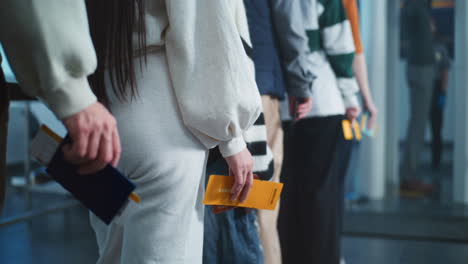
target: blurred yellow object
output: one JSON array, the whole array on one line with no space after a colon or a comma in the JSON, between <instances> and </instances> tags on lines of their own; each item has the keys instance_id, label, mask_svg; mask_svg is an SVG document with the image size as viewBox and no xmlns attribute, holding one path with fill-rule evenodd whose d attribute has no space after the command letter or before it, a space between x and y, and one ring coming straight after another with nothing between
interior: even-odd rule
<instances>
[{"instance_id":1,"label":"blurred yellow object","mask_svg":"<svg viewBox=\"0 0 468 264\"><path fill-rule=\"evenodd\" d=\"M137 194L133 193L132 192L129 196L129 200L130 199L136 203L138 203L142 200L141 199Z\"/></svg>"},{"instance_id":2,"label":"blurred yellow object","mask_svg":"<svg viewBox=\"0 0 468 264\"><path fill-rule=\"evenodd\" d=\"M361 140L362 138L362 136L360 128L358 123L357 121L353 123L354 134L356 139L357 140Z\"/></svg>"},{"instance_id":3,"label":"blurred yellow object","mask_svg":"<svg viewBox=\"0 0 468 264\"><path fill-rule=\"evenodd\" d=\"M353 135L352 131L351 122L348 120L343 120L342 123L342 125L344 137L347 140L351 140L353 139Z\"/></svg>"}]
</instances>

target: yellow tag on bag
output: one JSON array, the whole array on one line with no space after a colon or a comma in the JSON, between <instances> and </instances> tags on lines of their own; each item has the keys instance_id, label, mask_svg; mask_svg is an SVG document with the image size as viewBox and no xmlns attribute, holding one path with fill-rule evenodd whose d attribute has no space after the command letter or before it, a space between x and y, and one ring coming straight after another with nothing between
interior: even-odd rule
<instances>
[{"instance_id":1,"label":"yellow tag on bag","mask_svg":"<svg viewBox=\"0 0 468 264\"><path fill-rule=\"evenodd\" d=\"M276 207L283 187L282 183L273 182L258 180L254 180L252 188L247 199L243 204L238 201L231 201L231 189L235 179L231 176L211 175L208 184L203 202L206 205L213 205L234 206L251 208L269 210L274 210Z\"/></svg>"},{"instance_id":2,"label":"yellow tag on bag","mask_svg":"<svg viewBox=\"0 0 468 264\"><path fill-rule=\"evenodd\" d=\"M360 128L358 123L357 121L353 123L354 133L356 140L358 140L358 141L362 139L362 136Z\"/></svg>"},{"instance_id":3,"label":"yellow tag on bag","mask_svg":"<svg viewBox=\"0 0 468 264\"><path fill-rule=\"evenodd\" d=\"M344 137L347 140L351 140L353 139L353 135L352 131L351 122L348 120L343 120L342 123L342 125Z\"/></svg>"},{"instance_id":4,"label":"yellow tag on bag","mask_svg":"<svg viewBox=\"0 0 468 264\"><path fill-rule=\"evenodd\" d=\"M361 133L366 136L374 138L376 137L378 125L376 123L372 126L374 127L368 128L369 115L371 115L367 112L368 113L364 113L361 120Z\"/></svg>"},{"instance_id":5,"label":"yellow tag on bag","mask_svg":"<svg viewBox=\"0 0 468 264\"><path fill-rule=\"evenodd\" d=\"M367 127L368 118L368 114L366 113L362 115L361 122L361 129L362 131L366 131L367 129L366 125Z\"/></svg>"}]
</instances>

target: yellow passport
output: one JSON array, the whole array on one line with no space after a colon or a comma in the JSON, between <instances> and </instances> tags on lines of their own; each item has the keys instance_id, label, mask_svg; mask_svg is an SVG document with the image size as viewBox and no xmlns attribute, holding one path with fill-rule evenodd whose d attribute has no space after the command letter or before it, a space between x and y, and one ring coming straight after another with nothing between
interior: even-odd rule
<instances>
[{"instance_id":1,"label":"yellow passport","mask_svg":"<svg viewBox=\"0 0 468 264\"><path fill-rule=\"evenodd\" d=\"M230 190L234 182L234 178L230 176L211 175L208 184L203 202L206 205L213 205L234 206L251 208L269 210L274 210L276 207L284 185L281 183L258 180L254 180L253 186L246 201L242 203L238 201L230 201L231 194Z\"/></svg>"},{"instance_id":2,"label":"yellow passport","mask_svg":"<svg viewBox=\"0 0 468 264\"><path fill-rule=\"evenodd\" d=\"M343 120L342 122L342 126L344 137L347 140L351 140L353 139L353 135L352 131L351 122L348 120Z\"/></svg>"},{"instance_id":3,"label":"yellow passport","mask_svg":"<svg viewBox=\"0 0 468 264\"><path fill-rule=\"evenodd\" d=\"M353 123L354 132L356 140L358 140L358 141L362 139L362 136L360 128L358 123L356 122Z\"/></svg>"}]
</instances>

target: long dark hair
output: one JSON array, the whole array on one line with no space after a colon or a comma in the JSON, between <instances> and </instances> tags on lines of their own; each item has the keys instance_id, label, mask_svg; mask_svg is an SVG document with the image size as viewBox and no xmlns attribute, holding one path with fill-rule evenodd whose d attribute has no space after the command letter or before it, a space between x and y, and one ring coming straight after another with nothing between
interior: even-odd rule
<instances>
[{"instance_id":1,"label":"long dark hair","mask_svg":"<svg viewBox=\"0 0 468 264\"><path fill-rule=\"evenodd\" d=\"M135 57L139 57L140 70L146 62L146 29L144 17L145 11L145 0L86 0L91 35L97 55L98 65L96 72L89 77L90 84L99 101L108 106L110 105L109 97L106 91L105 82L105 74L107 68L110 79L110 84L117 97L121 102L130 100L137 96ZM137 35L137 43L134 42L134 34Z\"/></svg>"}]
</instances>

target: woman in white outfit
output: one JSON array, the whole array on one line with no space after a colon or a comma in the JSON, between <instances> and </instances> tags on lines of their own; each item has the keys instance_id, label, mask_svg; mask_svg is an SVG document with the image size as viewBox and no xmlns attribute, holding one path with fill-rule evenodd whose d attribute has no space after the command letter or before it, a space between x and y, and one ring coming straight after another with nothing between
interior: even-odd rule
<instances>
[{"instance_id":1,"label":"woman in white outfit","mask_svg":"<svg viewBox=\"0 0 468 264\"><path fill-rule=\"evenodd\" d=\"M92 225L96 233L99 249L99 263L111 264L188 263L201 263L203 238L203 207L201 202L207 150L218 145L236 181L232 191L232 198L246 199L252 180L252 160L241 134L254 123L261 111L261 103L251 68L244 66L249 63L226 0L88 0L66 0L17 1L5 0L0 5L1 21L13 22L17 25L0 24L1 41L7 45L7 53L23 83L33 94L43 98L61 119L96 103L96 97L110 108L118 122L118 127L122 143L122 157L118 167L137 184L136 192L143 200L138 204L130 203L126 210L108 226L91 215ZM92 130L89 139L90 149L100 140ZM98 66L96 73L91 79L92 93L85 78L96 69L96 53ZM88 8L91 31L95 52L89 34L86 8ZM104 150L110 146L98 144Z\"/></svg>"},{"instance_id":2,"label":"woman in white outfit","mask_svg":"<svg viewBox=\"0 0 468 264\"><path fill-rule=\"evenodd\" d=\"M92 214L91 223L96 233L100 256L98 263L201 263L203 242L203 212L204 176L208 149L219 145L221 152L231 166L231 172L237 179L239 186L233 186L233 195L245 199L248 188L242 189L245 182L250 186L252 162L241 134L255 122L261 110L261 103L252 71L247 65L248 61L227 0L206 1L166 0L139 0L125 3L116 0L113 11L98 1L89 1L88 6L92 34L100 65L91 83L95 92L116 117L122 142L122 155L119 168L137 184L136 192L143 200L138 204L131 204L120 217L107 226ZM133 38L133 46L130 50L127 42ZM133 32L133 37L128 34L130 28Z\"/></svg>"}]
</instances>

